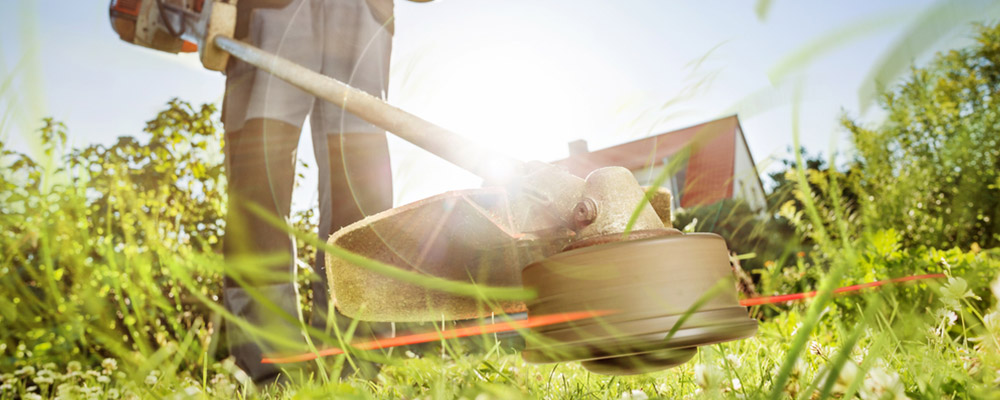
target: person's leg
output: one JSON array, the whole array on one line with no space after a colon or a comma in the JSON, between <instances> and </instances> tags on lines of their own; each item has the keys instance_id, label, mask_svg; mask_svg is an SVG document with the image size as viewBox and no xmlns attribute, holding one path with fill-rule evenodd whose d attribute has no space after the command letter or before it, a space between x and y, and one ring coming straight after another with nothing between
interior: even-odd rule
<instances>
[{"instance_id":1,"label":"person's leg","mask_svg":"<svg viewBox=\"0 0 1000 400\"><path fill-rule=\"evenodd\" d=\"M320 223L318 235L325 241L333 232L362 218L392 208L392 185L388 151L384 131L348 113L336 105L325 102L318 102L311 117L314 149L319 171ZM377 21L365 0L328 0L324 4L322 21L313 21L324 33L322 73L343 81L374 96L384 97L386 92L392 36L383 25L385 21ZM321 275L323 281L314 284L314 293L329 294L324 252L317 252L315 271ZM315 310L328 310L328 295L315 297Z\"/></svg>"},{"instance_id":2,"label":"person's leg","mask_svg":"<svg viewBox=\"0 0 1000 400\"><path fill-rule=\"evenodd\" d=\"M326 241L332 233L345 226L392 207L392 181L387 142L385 132L347 113L337 106L324 102L318 102L311 117L314 149L319 173L320 239ZM340 80L376 96L383 96L387 88L388 60L391 37L374 18L364 0L329 0L324 3L323 18L324 45L322 73ZM318 251L314 270L322 277L313 283L314 305L313 324L318 327L345 329L353 321L338 312L329 302L331 297L335 298L328 285L324 252ZM387 323L360 323L354 335L355 339L392 335L392 325ZM374 364L362 363L363 375L367 375L374 370ZM360 62L361 57L367 59L367 64ZM364 56L366 48L371 50Z\"/></svg>"},{"instance_id":3,"label":"person's leg","mask_svg":"<svg viewBox=\"0 0 1000 400\"><path fill-rule=\"evenodd\" d=\"M302 125L314 102L315 97L237 59L231 59L227 74L223 113L226 135L227 172L229 176L229 209L223 248L227 266L223 297L225 305L240 321L227 321L226 328L230 351L241 368L257 383L274 382L280 371L275 366L260 364L262 354L291 350L303 351L305 342L298 322L299 301L295 283L295 243L287 233L260 218L249 209L251 204L282 220L288 219L294 182L295 154ZM239 30L247 35L240 39L318 71L321 57L311 24L313 4L306 0L275 1L272 8L262 8L246 11Z\"/></svg>"},{"instance_id":4,"label":"person's leg","mask_svg":"<svg viewBox=\"0 0 1000 400\"><path fill-rule=\"evenodd\" d=\"M334 232L365 217L390 209L392 205L392 179L386 133L345 133L315 135L314 144L318 159L322 158L319 174L320 236L324 241ZM317 272L322 272L325 279L325 253L317 252ZM317 297L317 301L326 301Z\"/></svg>"},{"instance_id":5,"label":"person's leg","mask_svg":"<svg viewBox=\"0 0 1000 400\"><path fill-rule=\"evenodd\" d=\"M388 149L385 134L340 134L324 135L326 140L317 144L316 153L323 152L329 168L320 169L320 237L325 241L334 231L364 218L392 207L392 183ZM333 334L333 329L338 329L343 333L353 323L352 319L342 314L328 302L332 295L324 265L315 269L322 276L313 282L314 308L312 324ZM355 340L366 340L376 337L386 337L394 335L392 324L386 323L358 322L352 335ZM360 377L373 378L378 370L377 364L355 359L354 364L359 369ZM326 255L321 251L317 251L317 264L324 263ZM353 373L354 368L345 368L341 376Z\"/></svg>"},{"instance_id":6,"label":"person's leg","mask_svg":"<svg viewBox=\"0 0 1000 400\"><path fill-rule=\"evenodd\" d=\"M226 133L229 201L223 250L227 265L227 275L224 282L224 301L228 310L268 336L253 333L234 324L229 324L227 332L231 353L240 367L257 383L275 379L281 370L272 365L260 364L262 354L294 349L303 340L297 320L298 301L294 278L295 243L289 234L261 218L250 209L254 206L283 221L289 216L297 145L301 129L296 126L275 120L254 119L246 122L241 130Z\"/></svg>"}]
</instances>

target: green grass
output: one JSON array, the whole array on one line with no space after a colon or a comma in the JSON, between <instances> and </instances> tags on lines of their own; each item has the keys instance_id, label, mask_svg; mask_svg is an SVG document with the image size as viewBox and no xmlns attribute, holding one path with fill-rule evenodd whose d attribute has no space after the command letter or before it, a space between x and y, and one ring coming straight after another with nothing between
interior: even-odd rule
<instances>
[{"instance_id":1,"label":"green grass","mask_svg":"<svg viewBox=\"0 0 1000 400\"><path fill-rule=\"evenodd\" d=\"M800 153L786 175L790 192L772 211L795 233L795 251L754 251L782 256L760 262L756 291L765 295L817 289L820 295L805 302L754 307L750 313L761 318L758 334L748 339L702 347L692 361L670 370L635 376L614 377L590 374L577 363L526 365L517 350L488 336L380 351L361 351L288 366L289 383L257 387L228 358L222 327L227 322L310 352L314 349L230 315L219 302L223 272L240 275L283 255L227 263L219 254L226 205L224 169L216 153L222 136L214 106L196 107L174 100L146 126L144 143L127 137L112 145L65 150L66 128L50 120L33 136L46 158L37 160L0 148L0 399L51 397L72 398L471 398L708 398L867 398L1000 398L1000 279L1000 251L962 244L962 249L912 245L915 232L904 225L873 229L908 206L890 197L851 198L842 194L855 188L855 175L807 167ZM531 291L478 287L414 275L334 248L323 250L404 281L487 300L531 297ZM946 273L947 279L889 286L848 296L832 296L835 287L919 273ZM931 41L920 37L901 41L872 72L873 78L893 75L906 55ZM286 228L299 239L301 264L308 265L315 246L307 213ZM809 48L792 55L773 72L778 79L813 61L822 50ZM816 43L832 48L876 28L882 17L858 23L859 33L836 32ZM363 359L377 360L383 367L372 377L340 373ZM309 331L327 344L352 337L351 328L331 334ZM983 58L995 57L996 42L983 41ZM681 164L677 156L656 181L662 182ZM940 20L926 11L913 30ZM772 2L759 0L756 12L764 20ZM0 114L0 128L16 113L13 105ZM7 78L0 83L0 95L10 102ZM952 231L963 229L940 218L937 223ZM316 277L302 269L301 287ZM796 127L799 99L792 99ZM954 29L949 16L941 30ZM303 288L304 304L313 294ZM920 229L942 231L926 223ZM296 324L300 316L285 316Z\"/></svg>"},{"instance_id":2,"label":"green grass","mask_svg":"<svg viewBox=\"0 0 1000 400\"><path fill-rule=\"evenodd\" d=\"M225 184L214 165L200 165L172 145L216 138L211 111L175 102L149 126L150 144L125 142L108 149L92 148L70 155L57 182L46 189L44 169L11 151L4 154L2 214L0 297L0 343L1 399L67 393L82 397L160 397L170 395L217 398L247 397L284 398L331 396L367 398L600 398L645 397L834 398L985 398L998 389L1000 316L990 285L1000 268L996 251L901 247L899 232L850 233L846 220L825 221L814 201L826 201L834 211L844 205L810 189L810 171L797 170L798 190L808 216L794 222L813 239L814 250L790 260L770 262L772 279L760 283L761 294L775 294L809 281L818 286L822 295L803 303L768 306L759 331L754 338L700 348L695 360L671 370L638 376L610 377L588 373L577 363L532 366L523 362L516 350L493 342L492 336L450 341L414 349L360 352L290 366L291 383L257 388L228 359L220 326L224 319L269 334L230 315L218 304L219 280L225 265L212 238L220 227L207 224L223 215L218 203ZM897 276L901 273L945 272L950 279L889 287L852 296L832 297L828 291L837 286ZM339 380L341 369L360 358L375 358L384 365L378 375L370 379L352 376ZM42 132L43 142L59 147L64 128L51 122ZM149 175L134 159L147 157L160 151L160 174ZM194 193L186 183L188 174L199 170L205 187ZM452 285L446 290L471 291L466 285ZM486 298L490 290L472 290Z\"/></svg>"}]
</instances>

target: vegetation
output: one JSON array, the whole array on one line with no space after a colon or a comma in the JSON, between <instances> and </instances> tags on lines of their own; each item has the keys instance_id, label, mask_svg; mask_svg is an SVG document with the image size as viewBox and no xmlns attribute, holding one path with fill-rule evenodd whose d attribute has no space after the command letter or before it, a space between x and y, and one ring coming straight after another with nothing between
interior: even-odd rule
<instances>
[{"instance_id":1,"label":"vegetation","mask_svg":"<svg viewBox=\"0 0 1000 400\"><path fill-rule=\"evenodd\" d=\"M738 238L762 225L767 236L734 245L741 253L756 252L756 287L762 295L818 289L820 295L807 302L756 307L752 313L763 316L758 334L750 339L703 347L693 361L668 371L629 377L593 376L577 364L527 365L514 350L490 337L382 352L383 370L371 380L356 376L338 379L346 355L307 363L288 385L257 388L228 359L219 326L230 317L217 302L224 263L217 251L225 210L225 172L219 153L222 140L214 108L173 101L146 126L146 143L124 137L111 147L93 146L80 150L64 149L66 127L49 120L39 132L56 168L48 168L23 155L0 147L0 327L0 399L25 398L244 397L463 398L638 398L717 397L765 398L993 398L1000 389L1000 298L998 231L1000 146L996 134L1000 69L1000 26L980 27L976 46L940 55L883 96L888 122L872 129L845 118L845 126L852 132L858 157L844 172L798 157L781 176L771 214L749 222L735 216L749 213L736 203L690 211L695 219ZM945 279L892 286L854 296L831 296L835 287L919 273L944 273ZM297 218L299 231L307 231L307 216Z\"/></svg>"},{"instance_id":2,"label":"vegetation","mask_svg":"<svg viewBox=\"0 0 1000 400\"><path fill-rule=\"evenodd\" d=\"M939 55L925 68L915 68L910 75L896 90L885 93L879 102L888 114L887 122L873 128L845 117L843 124L852 134L858 165L864 172L855 183L860 199L858 206L863 213L882 216L872 220L871 230L894 228L908 233L904 236L904 244L940 247L963 246L997 247L1000 243L1000 138L997 133L1000 126L1000 32L994 27L978 27L977 45Z\"/></svg>"}]
</instances>

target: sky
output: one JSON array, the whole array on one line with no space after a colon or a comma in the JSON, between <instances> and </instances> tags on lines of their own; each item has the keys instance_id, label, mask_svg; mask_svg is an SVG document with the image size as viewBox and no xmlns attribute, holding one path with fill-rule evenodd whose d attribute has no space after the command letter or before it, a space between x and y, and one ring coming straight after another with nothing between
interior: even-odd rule
<instances>
[{"instance_id":1,"label":"sky","mask_svg":"<svg viewBox=\"0 0 1000 400\"><path fill-rule=\"evenodd\" d=\"M842 114L876 125L882 115L871 104L870 88L878 81L891 80L911 64L923 64L935 51L970 44L971 21L999 19L998 4L986 1L934 2L925 0L847 1L842 2L770 0L763 14L755 1L444 0L422 3L396 0L396 24L390 76L389 102L519 159L550 161L567 157L567 142L584 138L594 150L735 114L739 116L750 150L760 169L773 170L793 143L793 115L797 109L801 142L811 152L851 154L848 139L837 123ZM162 53L121 42L109 27L107 1L14 0L0 3L0 93L9 120L0 129L0 138L17 150L33 153L33 135L44 115L66 123L72 146L113 142L118 136L141 136L141 128L174 96L193 103L221 103L225 76L202 68L196 57ZM391 142L397 206L449 190L478 187L478 178L395 138ZM316 207L315 170L311 168L295 194L295 209ZM308 133L300 144L299 157L314 166Z\"/></svg>"}]
</instances>

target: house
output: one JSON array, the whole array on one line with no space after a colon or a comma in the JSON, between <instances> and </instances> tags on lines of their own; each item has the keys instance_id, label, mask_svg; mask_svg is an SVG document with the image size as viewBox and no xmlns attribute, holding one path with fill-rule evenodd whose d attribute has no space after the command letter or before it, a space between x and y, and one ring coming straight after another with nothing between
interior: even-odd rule
<instances>
[{"instance_id":1,"label":"house","mask_svg":"<svg viewBox=\"0 0 1000 400\"><path fill-rule=\"evenodd\" d=\"M641 139L596 151L589 151L585 140L570 142L570 157L552 163L566 167L574 175L585 177L593 170L607 166L621 166L631 170L641 185L651 185L664 170L673 162L671 168L675 172L660 184L673 194L673 209L711 204L727 198L743 199L754 210L762 212L767 208L763 185L749 150L737 116L733 115L697 125Z\"/></svg>"}]
</instances>

